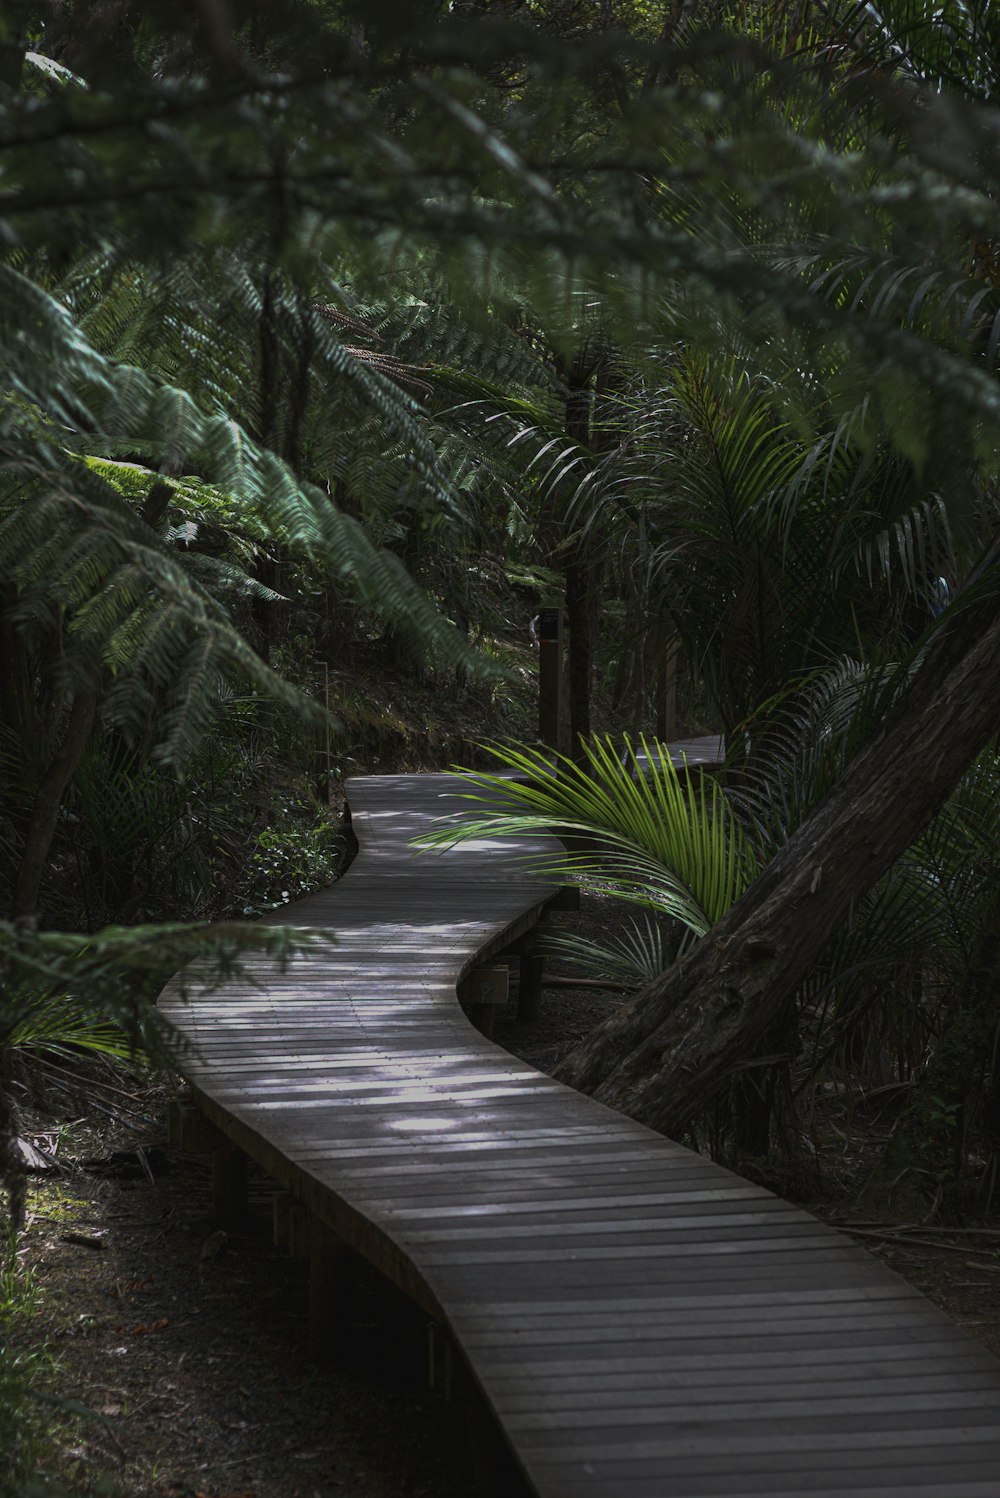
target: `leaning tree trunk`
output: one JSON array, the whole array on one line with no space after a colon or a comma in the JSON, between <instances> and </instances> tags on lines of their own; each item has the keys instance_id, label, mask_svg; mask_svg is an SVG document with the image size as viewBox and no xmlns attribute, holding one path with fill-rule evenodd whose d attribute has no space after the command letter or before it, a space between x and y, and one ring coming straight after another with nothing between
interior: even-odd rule
<instances>
[{"instance_id":1,"label":"leaning tree trunk","mask_svg":"<svg viewBox=\"0 0 1000 1498\"><path fill-rule=\"evenodd\" d=\"M849 916L852 901L874 884L930 822L966 769L1000 728L1000 588L991 570L989 590L958 606L908 687L872 739L750 889L685 961L646 987L631 1006L598 1026L559 1068L560 1079L667 1133L677 1133L711 1100L736 1065L751 1056L764 1035L786 1012L800 983L839 924ZM987 560L995 565L1000 547Z\"/></svg>"}]
</instances>

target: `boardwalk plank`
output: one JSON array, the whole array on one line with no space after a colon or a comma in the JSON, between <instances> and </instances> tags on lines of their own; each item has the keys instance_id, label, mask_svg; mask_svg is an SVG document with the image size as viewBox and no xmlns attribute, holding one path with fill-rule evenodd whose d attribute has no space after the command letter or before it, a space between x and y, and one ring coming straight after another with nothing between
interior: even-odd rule
<instances>
[{"instance_id":1,"label":"boardwalk plank","mask_svg":"<svg viewBox=\"0 0 1000 1498\"><path fill-rule=\"evenodd\" d=\"M254 953L242 973L215 992L165 990L160 1005L197 1048L187 1065L195 1096L209 1117L327 1225L416 1298L455 1338L538 1498L772 1498L795 1493L845 1498L1000 1498L1000 1365L915 1291L847 1240L777 1198L536 1072L479 1036L458 1007L455 985L462 974L532 927L557 889L527 871L524 856L484 839L443 854L415 855L409 841L438 817L467 810L449 777L406 776L352 781L349 792L360 855L343 882L276 913L275 920L324 934L283 965Z\"/></svg>"}]
</instances>

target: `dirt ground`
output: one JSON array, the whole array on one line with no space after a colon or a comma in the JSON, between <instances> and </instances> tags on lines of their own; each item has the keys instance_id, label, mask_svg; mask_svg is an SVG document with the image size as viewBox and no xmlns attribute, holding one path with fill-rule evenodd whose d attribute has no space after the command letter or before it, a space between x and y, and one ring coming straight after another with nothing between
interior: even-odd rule
<instances>
[{"instance_id":1,"label":"dirt ground","mask_svg":"<svg viewBox=\"0 0 1000 1498\"><path fill-rule=\"evenodd\" d=\"M78 1097L27 1116L29 1136L61 1163L32 1181L25 1253L42 1293L30 1333L36 1344L45 1338L59 1368L53 1392L92 1410L64 1441L63 1465L82 1490L141 1498L479 1498L461 1402L428 1391L428 1318L371 1274L359 1274L342 1343L322 1365L306 1354L306 1267L271 1246L270 1186L262 1177L251 1180L252 1214L243 1227L222 1235L212 1222L208 1160L168 1148L161 1124L166 1093L155 1090L106 1097L108 1129L95 1132ZM1000 1233L915 1229L907 1233L870 1224L855 1229L856 1240L925 1292L977 1340L1000 1355ZM541 1023L518 1027L512 1010L500 1018L498 1040L546 1071L620 998L599 991L547 990ZM838 1199L805 1203L833 1221L845 1210Z\"/></svg>"},{"instance_id":2,"label":"dirt ground","mask_svg":"<svg viewBox=\"0 0 1000 1498\"><path fill-rule=\"evenodd\" d=\"M107 1175L73 1169L36 1181L31 1194L27 1249L42 1292L35 1335L44 1334L60 1369L56 1392L96 1412L74 1431L69 1474L84 1486L102 1471L120 1494L183 1498L473 1498L466 1435L458 1411L427 1390L427 1318L373 1276L353 1286L350 1324L329 1362L318 1363L306 1354L307 1264L277 1252L271 1244L270 1188L263 1179L252 1180L252 1217L237 1230L219 1233L211 1219L209 1162L148 1141L152 1176L145 1175L135 1152L121 1151Z\"/></svg>"}]
</instances>

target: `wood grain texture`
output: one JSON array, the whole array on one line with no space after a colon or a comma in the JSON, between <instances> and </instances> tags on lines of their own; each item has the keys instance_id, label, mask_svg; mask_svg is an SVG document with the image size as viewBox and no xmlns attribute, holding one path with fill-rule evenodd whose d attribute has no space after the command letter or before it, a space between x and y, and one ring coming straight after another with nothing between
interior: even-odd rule
<instances>
[{"instance_id":1,"label":"wood grain texture","mask_svg":"<svg viewBox=\"0 0 1000 1498\"><path fill-rule=\"evenodd\" d=\"M444 853L417 853L410 841L440 818L464 809L450 776L401 776L354 780L347 788L360 852L343 882L280 913L283 922L330 933L280 967L254 954L240 978L184 1002L170 986L159 1002L195 1048L187 1069L196 1100L211 1123L256 1160L338 1240L364 1255L450 1330L538 1498L755 1498L812 1493L842 1498L1000 1498L1000 1365L909 1286L838 1234L762 1190L533 1070L477 1034L458 1006L456 984L531 930L559 887L531 878L528 860L540 844L478 841Z\"/></svg>"}]
</instances>

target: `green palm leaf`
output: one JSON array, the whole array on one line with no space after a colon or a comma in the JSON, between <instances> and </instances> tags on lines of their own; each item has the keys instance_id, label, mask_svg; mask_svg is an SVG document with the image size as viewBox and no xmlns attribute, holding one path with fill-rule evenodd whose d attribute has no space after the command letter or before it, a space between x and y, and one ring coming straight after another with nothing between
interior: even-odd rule
<instances>
[{"instance_id":1,"label":"green palm leaf","mask_svg":"<svg viewBox=\"0 0 1000 1498\"><path fill-rule=\"evenodd\" d=\"M583 764L539 750L520 750L491 744L486 749L507 773L464 772L465 797L489 809L419 839L420 845L446 847L477 836L518 836L527 832L554 831L569 844L569 851L531 855L530 869L547 877L579 878L588 888L632 901L676 920L695 936L703 936L743 891L753 874L753 857L738 825L731 817L721 787L707 776L673 764L666 746L642 738L637 749L627 737L620 751L610 738L583 745Z\"/></svg>"},{"instance_id":2,"label":"green palm leaf","mask_svg":"<svg viewBox=\"0 0 1000 1498\"><path fill-rule=\"evenodd\" d=\"M664 925L647 913L642 920L632 920L624 930L601 941L590 940L575 934L559 932L544 933L539 940L539 951L567 960L587 974L604 979L628 991L634 991L658 976L670 965L671 957L669 937Z\"/></svg>"}]
</instances>

